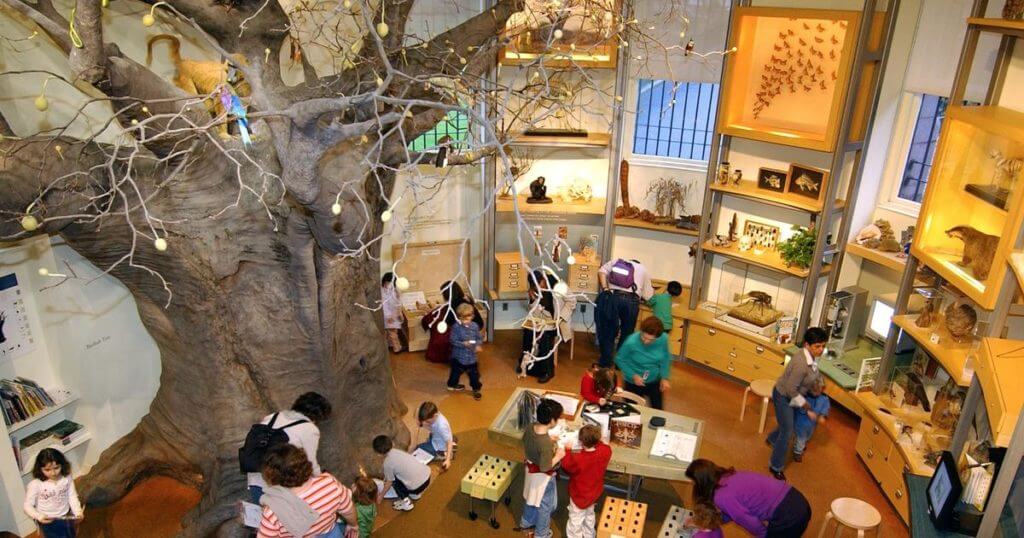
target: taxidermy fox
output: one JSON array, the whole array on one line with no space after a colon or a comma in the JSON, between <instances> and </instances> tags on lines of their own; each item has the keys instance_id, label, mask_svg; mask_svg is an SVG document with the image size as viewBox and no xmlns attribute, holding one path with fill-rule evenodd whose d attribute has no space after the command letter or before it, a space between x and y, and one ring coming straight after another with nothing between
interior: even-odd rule
<instances>
[{"instance_id":1,"label":"taxidermy fox","mask_svg":"<svg viewBox=\"0 0 1024 538\"><path fill-rule=\"evenodd\" d=\"M964 251L960 265L969 268L976 279L983 280L987 279L993 262L1000 237L983 233L973 227L961 225L945 230L946 236L964 241Z\"/></svg>"},{"instance_id":2,"label":"taxidermy fox","mask_svg":"<svg viewBox=\"0 0 1024 538\"><path fill-rule=\"evenodd\" d=\"M151 65L153 44L164 39L170 42L170 58L175 67L174 84L191 95L209 95L212 97L204 101L210 113L218 117L226 112L218 97L212 94L228 83L228 62L183 59L180 54L180 41L175 35L161 34L150 37L147 41L147 66ZM250 93L250 87L239 72L238 81L232 86L239 97L247 97ZM237 65L247 65L245 58L239 54L234 54L231 61ZM223 123L217 127L221 137L228 138L227 123Z\"/></svg>"}]
</instances>

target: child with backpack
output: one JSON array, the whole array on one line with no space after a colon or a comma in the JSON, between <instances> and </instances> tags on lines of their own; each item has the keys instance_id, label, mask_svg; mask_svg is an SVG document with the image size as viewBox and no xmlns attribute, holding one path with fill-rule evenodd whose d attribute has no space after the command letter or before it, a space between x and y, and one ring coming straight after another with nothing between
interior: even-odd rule
<instances>
[{"instance_id":1,"label":"child with backpack","mask_svg":"<svg viewBox=\"0 0 1024 538\"><path fill-rule=\"evenodd\" d=\"M247 475L247 483L252 504L259 504L259 500L267 486L260 472L264 455L268 449L281 444L290 444L303 450L312 466L313 476L319 475L321 471L317 458L317 454L320 432L317 425L331 416L332 407L325 397L315 392L307 392L297 398L290 409L268 415L251 427L244 444L239 450L239 460L241 471Z\"/></svg>"}]
</instances>

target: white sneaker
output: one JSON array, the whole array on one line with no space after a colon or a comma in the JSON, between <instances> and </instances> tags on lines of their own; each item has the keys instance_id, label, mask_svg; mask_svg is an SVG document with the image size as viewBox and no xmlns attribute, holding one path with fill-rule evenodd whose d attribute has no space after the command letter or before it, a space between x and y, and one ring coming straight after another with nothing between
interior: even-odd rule
<instances>
[{"instance_id":1,"label":"white sneaker","mask_svg":"<svg viewBox=\"0 0 1024 538\"><path fill-rule=\"evenodd\" d=\"M412 493L411 494L410 492L409 497L411 500L418 500L421 498L422 494Z\"/></svg>"},{"instance_id":2,"label":"white sneaker","mask_svg":"<svg viewBox=\"0 0 1024 538\"><path fill-rule=\"evenodd\" d=\"M393 509L400 511L410 511L414 508L414 504L412 503L410 499L406 498L393 502Z\"/></svg>"}]
</instances>

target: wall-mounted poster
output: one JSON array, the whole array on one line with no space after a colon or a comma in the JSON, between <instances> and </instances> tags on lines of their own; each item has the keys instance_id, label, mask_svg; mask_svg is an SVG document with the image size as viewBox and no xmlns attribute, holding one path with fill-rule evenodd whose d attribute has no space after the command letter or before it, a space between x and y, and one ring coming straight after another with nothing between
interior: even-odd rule
<instances>
[{"instance_id":1,"label":"wall-mounted poster","mask_svg":"<svg viewBox=\"0 0 1024 538\"><path fill-rule=\"evenodd\" d=\"M0 362L11 359L31 352L35 347L35 342L33 337L25 304L25 296L14 273L0 275Z\"/></svg>"}]
</instances>

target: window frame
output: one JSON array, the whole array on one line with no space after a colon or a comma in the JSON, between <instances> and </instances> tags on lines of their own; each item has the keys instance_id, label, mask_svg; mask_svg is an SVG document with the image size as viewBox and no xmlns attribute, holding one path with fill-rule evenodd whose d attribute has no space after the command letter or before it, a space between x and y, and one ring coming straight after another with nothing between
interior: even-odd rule
<instances>
[{"instance_id":1,"label":"window frame","mask_svg":"<svg viewBox=\"0 0 1024 538\"><path fill-rule=\"evenodd\" d=\"M634 152L636 126L638 119L637 101L642 77L632 78L627 89L626 102L631 105L627 110L627 117L622 130L623 157L632 165L659 167L706 174L708 169L708 161L641 154ZM664 80L671 83L692 84L710 83L719 85L719 100L721 97L721 87L718 81L709 82L697 81L670 81L666 79L649 79L653 80ZM718 112L717 108L708 112L714 117L711 125L712 139L713 144L715 128L718 117Z\"/></svg>"},{"instance_id":2,"label":"window frame","mask_svg":"<svg viewBox=\"0 0 1024 538\"><path fill-rule=\"evenodd\" d=\"M878 208L905 215L916 219L920 213L921 203L899 197L899 193L903 178L903 174L910 151L912 139L922 104L924 94L908 91L904 91L901 97L897 114L892 131L888 153L883 171L884 186L883 191L884 196Z\"/></svg>"}]
</instances>

